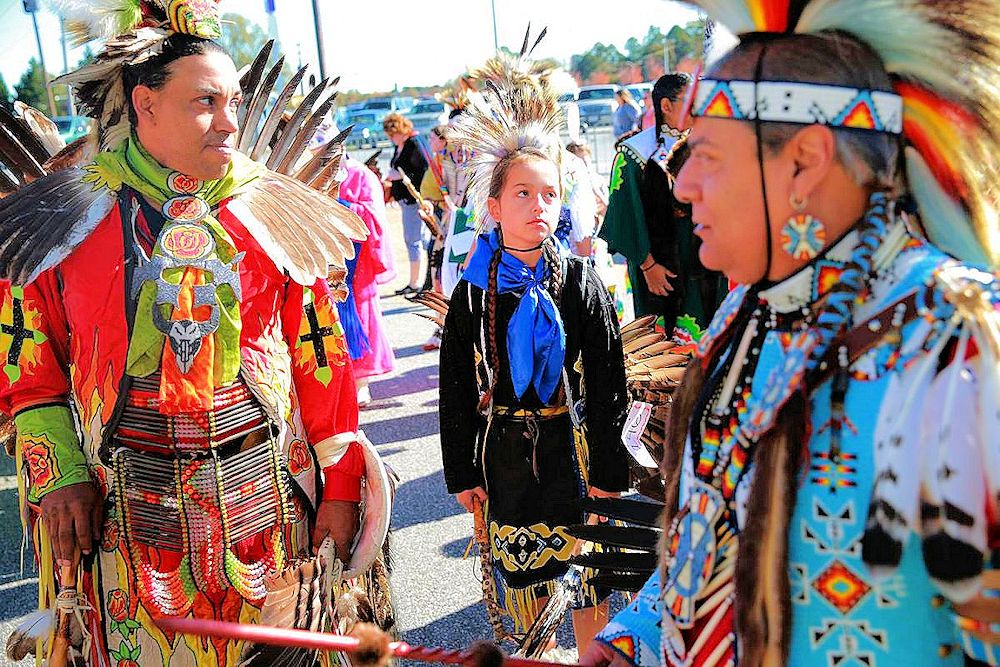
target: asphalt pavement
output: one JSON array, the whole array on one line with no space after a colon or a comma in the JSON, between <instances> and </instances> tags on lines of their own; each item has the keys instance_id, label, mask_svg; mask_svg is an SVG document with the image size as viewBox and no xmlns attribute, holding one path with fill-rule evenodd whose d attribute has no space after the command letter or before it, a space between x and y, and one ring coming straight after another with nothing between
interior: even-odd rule
<instances>
[{"instance_id":1,"label":"asphalt pavement","mask_svg":"<svg viewBox=\"0 0 1000 667\"><path fill-rule=\"evenodd\" d=\"M493 637L482 606L476 552L463 560L472 532L472 520L445 490L438 433L438 353L421 349L435 325L416 314L421 308L391 293L405 282L399 279L382 287L385 321L398 360L394 374L371 383L372 402L361 414L362 428L400 478L392 520L392 537L396 563L392 579L401 636L408 643L458 648ZM20 564L20 527L14 466L12 458L0 453L0 604L0 637L5 642L12 628L37 606L37 582L30 553L25 551L24 572ZM390 208L388 236L396 245L397 266L403 274L407 268L398 209ZM560 631L560 645L571 645L572 637L568 622ZM0 655L0 665L13 664Z\"/></svg>"}]
</instances>

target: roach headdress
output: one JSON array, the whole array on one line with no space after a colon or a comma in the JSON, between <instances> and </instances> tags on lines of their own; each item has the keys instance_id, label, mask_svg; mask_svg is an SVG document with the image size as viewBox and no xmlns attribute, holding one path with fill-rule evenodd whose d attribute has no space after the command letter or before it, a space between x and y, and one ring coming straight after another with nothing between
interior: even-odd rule
<instances>
[{"instance_id":1,"label":"roach headdress","mask_svg":"<svg viewBox=\"0 0 1000 667\"><path fill-rule=\"evenodd\" d=\"M473 154L466 165L470 175L468 191L477 212L482 211L485 220L486 203L493 174L498 165L522 149L533 148L550 156L554 163L560 164L559 131L564 121L555 93L540 77L541 69L529 56L545 33L544 29L530 48L528 33L518 56L499 54L491 59L482 67L473 71L470 76L480 87L477 95L471 97L464 114L457 120L449 139Z\"/></svg>"},{"instance_id":2,"label":"roach headdress","mask_svg":"<svg viewBox=\"0 0 1000 667\"><path fill-rule=\"evenodd\" d=\"M931 241L963 259L1000 265L1000 199L996 190L1000 177L1000 164L996 159L1000 145L1000 89L997 83L996 64L1000 58L1000 16L991 0L689 0L742 39L765 33L786 35L832 33L851 36L876 52L894 83L894 93L806 82L701 80L691 111L696 116L827 125L901 135L904 147L906 177Z\"/></svg>"}]
</instances>

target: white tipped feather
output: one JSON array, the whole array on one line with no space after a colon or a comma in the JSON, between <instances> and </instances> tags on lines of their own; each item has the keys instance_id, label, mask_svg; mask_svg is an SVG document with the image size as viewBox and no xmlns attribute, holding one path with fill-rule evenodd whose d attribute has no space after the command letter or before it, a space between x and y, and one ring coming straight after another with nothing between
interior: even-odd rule
<instances>
[{"instance_id":1,"label":"white tipped feather","mask_svg":"<svg viewBox=\"0 0 1000 667\"><path fill-rule=\"evenodd\" d=\"M691 4L695 4L700 8L713 20L722 25L734 34L740 34L754 32L757 28L745 2L729 0L696 0Z\"/></svg>"},{"instance_id":2,"label":"white tipped feather","mask_svg":"<svg viewBox=\"0 0 1000 667\"><path fill-rule=\"evenodd\" d=\"M923 2L892 0L815 0L806 6L797 26L797 32L813 33L825 30L846 30L877 49L888 71L902 73L925 82L937 89L960 99L967 93L967 83L956 75L955 69L961 61L956 59L952 68L947 63L962 47L961 38L945 26L935 22ZM929 52L936 55L932 58L928 57Z\"/></svg>"},{"instance_id":3,"label":"white tipped feather","mask_svg":"<svg viewBox=\"0 0 1000 667\"><path fill-rule=\"evenodd\" d=\"M19 101L14 101L15 113L21 117L46 149L50 155L54 155L66 146L60 135L57 126L42 112Z\"/></svg>"},{"instance_id":4,"label":"white tipped feather","mask_svg":"<svg viewBox=\"0 0 1000 667\"><path fill-rule=\"evenodd\" d=\"M74 45L78 46L94 39L109 39L132 30L142 21L142 11L138 0L48 0L52 11L66 20Z\"/></svg>"},{"instance_id":5,"label":"white tipped feather","mask_svg":"<svg viewBox=\"0 0 1000 667\"><path fill-rule=\"evenodd\" d=\"M54 629L54 616L51 610L40 610L28 615L24 621L13 630L6 643L6 656L9 660L17 662L30 655L35 655L38 640L43 640L43 650L47 646L48 640Z\"/></svg>"}]
</instances>

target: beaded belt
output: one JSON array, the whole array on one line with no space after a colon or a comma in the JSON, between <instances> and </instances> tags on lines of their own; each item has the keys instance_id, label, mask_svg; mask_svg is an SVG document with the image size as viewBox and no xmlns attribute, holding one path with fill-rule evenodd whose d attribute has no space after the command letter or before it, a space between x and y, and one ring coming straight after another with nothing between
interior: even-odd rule
<instances>
[{"instance_id":1,"label":"beaded belt","mask_svg":"<svg viewBox=\"0 0 1000 667\"><path fill-rule=\"evenodd\" d=\"M267 574L281 569L287 555L284 544L284 531L295 518L288 484L277 442L272 438L243 450L224 454L217 450L177 453L168 456L125 447L117 449L114 458L116 504L125 547L136 573L140 597L147 608L168 615L183 615L189 610L197 590L213 596L232 586L247 600L263 599ZM251 537L258 543L248 561L235 546L244 543Z\"/></svg>"},{"instance_id":2,"label":"beaded belt","mask_svg":"<svg viewBox=\"0 0 1000 667\"><path fill-rule=\"evenodd\" d=\"M123 411L114 435L118 444L133 449L162 453L209 450L245 438L252 433L267 426L267 415L241 379L233 384L216 390L214 396L214 409L208 412L173 415L159 413L159 375L155 374L145 378L135 378L128 393Z\"/></svg>"},{"instance_id":3,"label":"beaded belt","mask_svg":"<svg viewBox=\"0 0 1000 667\"><path fill-rule=\"evenodd\" d=\"M532 410L524 409L515 409L504 406L493 406L493 415L505 416L516 419L544 418L549 418L568 413L569 409L567 405L560 405L562 406L546 407Z\"/></svg>"}]
</instances>

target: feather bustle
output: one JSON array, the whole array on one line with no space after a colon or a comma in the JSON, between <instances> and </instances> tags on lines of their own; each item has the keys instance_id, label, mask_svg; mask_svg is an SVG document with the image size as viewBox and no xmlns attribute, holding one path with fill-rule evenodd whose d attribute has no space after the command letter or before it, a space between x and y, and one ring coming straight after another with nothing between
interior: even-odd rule
<instances>
[{"instance_id":1,"label":"feather bustle","mask_svg":"<svg viewBox=\"0 0 1000 667\"><path fill-rule=\"evenodd\" d=\"M88 214L95 205L106 214L115 198L106 191L94 191L90 185L82 182L83 171L77 167L56 172L23 187L15 194L0 201L0 277L16 283L25 284L39 273L40 267L53 266L67 256L96 226L100 219Z\"/></svg>"},{"instance_id":2,"label":"feather bustle","mask_svg":"<svg viewBox=\"0 0 1000 667\"><path fill-rule=\"evenodd\" d=\"M329 266L343 268L347 259L353 257L353 241L367 238L367 228L357 215L345 207L290 177L268 171L248 192L245 198L246 204L266 229L272 243L281 247L283 256L291 262L294 277L303 284L310 285L318 279L326 277Z\"/></svg>"},{"instance_id":3,"label":"feather bustle","mask_svg":"<svg viewBox=\"0 0 1000 667\"><path fill-rule=\"evenodd\" d=\"M259 88L252 92L252 101L245 120L240 123L241 130L238 134L237 149L247 154L253 145L254 137L260 120L263 116L268 104L270 96L276 84L284 63L284 56L280 56L264 78ZM274 108L272 112L280 115L284 110L284 106ZM251 91L244 90L244 95Z\"/></svg>"},{"instance_id":4,"label":"feather bustle","mask_svg":"<svg viewBox=\"0 0 1000 667\"><path fill-rule=\"evenodd\" d=\"M292 149L294 140L311 110L327 87L328 79L324 79L307 94L284 127L272 150L271 154L266 163L269 169L277 170L278 165L283 161L288 152Z\"/></svg>"}]
</instances>

